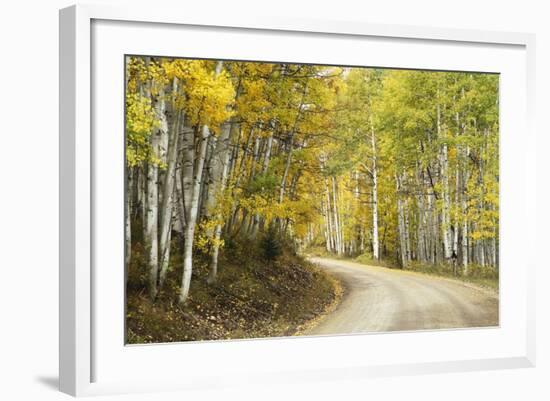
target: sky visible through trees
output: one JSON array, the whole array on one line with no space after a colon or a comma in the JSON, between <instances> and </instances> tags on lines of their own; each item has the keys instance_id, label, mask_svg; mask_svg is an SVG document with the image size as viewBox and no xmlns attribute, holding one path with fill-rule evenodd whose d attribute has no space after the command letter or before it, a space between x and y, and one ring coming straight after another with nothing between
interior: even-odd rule
<instances>
[{"instance_id":1,"label":"sky visible through trees","mask_svg":"<svg viewBox=\"0 0 550 401\"><path fill-rule=\"evenodd\" d=\"M373 68L127 56L126 61L126 267L147 272L146 292L152 302L163 289L170 271L178 276L177 303L183 306L193 292L197 254L208 267L208 283L214 286L224 265L218 262L228 242L238 238L267 247L266 260L277 255L280 247L291 247L300 254L312 249L343 257L363 256L374 263L384 261L406 269L411 266L449 266L457 276L468 276L474 268L488 268L498 271L499 233L499 75L493 74L382 69Z\"/></svg>"}]
</instances>

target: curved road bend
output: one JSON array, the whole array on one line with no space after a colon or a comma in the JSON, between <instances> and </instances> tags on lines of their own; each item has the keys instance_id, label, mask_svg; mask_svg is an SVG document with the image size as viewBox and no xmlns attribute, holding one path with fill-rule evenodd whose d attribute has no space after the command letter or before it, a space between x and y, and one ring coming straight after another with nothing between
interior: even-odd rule
<instances>
[{"instance_id":1,"label":"curved road bend","mask_svg":"<svg viewBox=\"0 0 550 401\"><path fill-rule=\"evenodd\" d=\"M340 279L344 287L344 296L336 310L326 317L315 327L303 334L307 335L342 334L366 332L415 330L430 329L498 326L499 322L498 296L479 289L467 286L457 281L416 273L379 267L369 266L346 261L318 258L309 259Z\"/></svg>"}]
</instances>

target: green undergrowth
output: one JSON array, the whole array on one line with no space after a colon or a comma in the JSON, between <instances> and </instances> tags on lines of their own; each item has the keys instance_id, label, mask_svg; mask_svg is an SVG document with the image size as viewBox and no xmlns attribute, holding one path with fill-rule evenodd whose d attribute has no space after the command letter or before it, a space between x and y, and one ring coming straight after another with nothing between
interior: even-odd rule
<instances>
[{"instance_id":1,"label":"green undergrowth","mask_svg":"<svg viewBox=\"0 0 550 401\"><path fill-rule=\"evenodd\" d=\"M182 306L177 303L181 274L182 258L175 240L173 244L176 248L171 257L171 268L166 283L154 303L148 298L147 277L142 248L138 245L134 246L127 282L127 311L126 316L127 342L132 344L185 341L235 339L288 336L295 334L299 327L324 311L335 299L334 284L328 275L283 245L274 252L269 241L264 240L254 241L227 241L219 260L219 275L215 284L207 284L208 260L206 255L194 254L194 265L189 300Z\"/></svg>"},{"instance_id":2,"label":"green undergrowth","mask_svg":"<svg viewBox=\"0 0 550 401\"><path fill-rule=\"evenodd\" d=\"M439 276L473 284L483 288L489 289L498 293L499 287L499 279L498 270L493 267L482 266L478 265L468 265L468 272L467 276L462 273L455 274L452 267L447 264L428 265L415 262L411 262L404 270Z\"/></svg>"}]
</instances>

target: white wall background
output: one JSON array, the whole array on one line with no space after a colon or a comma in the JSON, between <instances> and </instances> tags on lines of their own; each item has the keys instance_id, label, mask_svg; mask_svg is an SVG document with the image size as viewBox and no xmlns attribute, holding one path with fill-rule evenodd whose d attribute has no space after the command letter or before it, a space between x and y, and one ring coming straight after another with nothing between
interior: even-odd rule
<instances>
[{"instance_id":1,"label":"white wall background","mask_svg":"<svg viewBox=\"0 0 550 401\"><path fill-rule=\"evenodd\" d=\"M58 17L58 9L73 3L65 0L10 1L2 3L0 22L1 57L0 62L0 368L0 400L55 400L69 398L57 392L58 274ZM253 388L246 392L233 390L187 394L173 393L109 397L105 399L157 400L186 399L229 400L360 399L441 400L550 400L548 381L550 377L550 295L550 259L546 252L550 238L544 236L546 226L550 223L549 211L550 156L545 155L550 148L548 127L545 123L549 108L550 38L549 11L544 1L528 0L509 2L494 0L357 0L297 0L257 1L234 0L186 1L151 0L138 2L160 5L179 4L183 13L217 13L228 16L246 13L344 20L360 19L368 22L530 32L537 34L537 105L539 208L539 231L524 234L538 242L540 250L537 277L537 315L538 365L533 369L375 379L358 382L333 382L297 385L292 387ZM96 0L95 3L128 4L137 2L121 0Z\"/></svg>"}]
</instances>

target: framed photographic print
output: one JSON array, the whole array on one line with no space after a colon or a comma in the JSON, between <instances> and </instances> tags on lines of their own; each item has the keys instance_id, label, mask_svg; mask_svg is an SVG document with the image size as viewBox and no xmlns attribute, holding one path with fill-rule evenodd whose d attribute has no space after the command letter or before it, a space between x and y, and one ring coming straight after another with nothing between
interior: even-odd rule
<instances>
[{"instance_id":1,"label":"framed photographic print","mask_svg":"<svg viewBox=\"0 0 550 401\"><path fill-rule=\"evenodd\" d=\"M284 382L534 366L534 290L528 233L534 226L534 135L532 131L534 39L532 35L285 19L226 20L135 8L117 9L101 6L73 6L60 12L60 389L74 395L203 388L257 383Z\"/></svg>"}]
</instances>

